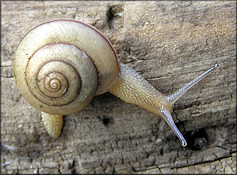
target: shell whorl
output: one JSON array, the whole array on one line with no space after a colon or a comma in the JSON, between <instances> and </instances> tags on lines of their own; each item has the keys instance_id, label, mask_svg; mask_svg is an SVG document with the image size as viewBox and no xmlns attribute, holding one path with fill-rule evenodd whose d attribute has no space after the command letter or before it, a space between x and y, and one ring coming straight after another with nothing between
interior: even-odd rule
<instances>
[{"instance_id":1,"label":"shell whorl","mask_svg":"<svg viewBox=\"0 0 237 175\"><path fill-rule=\"evenodd\" d=\"M81 67L76 65L76 61L80 64L86 64L85 61L87 56L82 54L84 53L77 48L63 43L61 44L55 44L47 45L39 50L32 56L27 65L25 75L27 85L32 95L44 104L54 106L61 106L69 104L75 100L80 93L81 85L81 79L80 74L87 73L89 72L82 72ZM74 50L74 55L72 52L68 52L68 50ZM93 69L93 64L91 64L90 68ZM84 56L85 58L80 58Z\"/></svg>"},{"instance_id":2,"label":"shell whorl","mask_svg":"<svg viewBox=\"0 0 237 175\"><path fill-rule=\"evenodd\" d=\"M18 47L14 61L14 73L16 83L23 96L30 104L38 109L47 113L63 115L75 113L83 108L91 101L95 94L100 94L106 92L117 80L120 71L116 56L112 47L108 40L98 31L92 27L80 22L68 20L57 20L42 24L31 30L22 40Z\"/></svg>"}]
</instances>

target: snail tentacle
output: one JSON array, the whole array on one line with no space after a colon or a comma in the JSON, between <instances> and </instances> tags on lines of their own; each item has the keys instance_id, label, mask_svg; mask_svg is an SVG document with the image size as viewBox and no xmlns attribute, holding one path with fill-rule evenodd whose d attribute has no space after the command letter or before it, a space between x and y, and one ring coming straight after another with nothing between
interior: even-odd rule
<instances>
[{"instance_id":1,"label":"snail tentacle","mask_svg":"<svg viewBox=\"0 0 237 175\"><path fill-rule=\"evenodd\" d=\"M185 147L187 144L187 142L184 137L181 133L177 127L174 122L171 114L170 111L169 111L165 109L162 111L162 115L167 124L169 125L172 130L178 138L180 141L182 146Z\"/></svg>"},{"instance_id":2,"label":"snail tentacle","mask_svg":"<svg viewBox=\"0 0 237 175\"><path fill-rule=\"evenodd\" d=\"M171 95L167 97L166 97L170 104L172 105L187 91L193 86L196 84L208 75L208 74L219 66L220 65L216 64L211 68L209 69L199 76L190 82L188 83L178 90Z\"/></svg>"}]
</instances>

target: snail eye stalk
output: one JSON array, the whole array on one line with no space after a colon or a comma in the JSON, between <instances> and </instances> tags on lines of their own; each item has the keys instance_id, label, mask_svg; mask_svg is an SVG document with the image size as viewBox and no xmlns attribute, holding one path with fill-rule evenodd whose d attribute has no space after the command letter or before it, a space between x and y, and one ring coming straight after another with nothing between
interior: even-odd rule
<instances>
[{"instance_id":1,"label":"snail eye stalk","mask_svg":"<svg viewBox=\"0 0 237 175\"><path fill-rule=\"evenodd\" d=\"M211 72L216 69L219 65L217 64L211 68L193 80L185 85L177 91L171 95L167 97L167 99L171 104L172 105L187 91L193 86L203 79L204 78Z\"/></svg>"}]
</instances>

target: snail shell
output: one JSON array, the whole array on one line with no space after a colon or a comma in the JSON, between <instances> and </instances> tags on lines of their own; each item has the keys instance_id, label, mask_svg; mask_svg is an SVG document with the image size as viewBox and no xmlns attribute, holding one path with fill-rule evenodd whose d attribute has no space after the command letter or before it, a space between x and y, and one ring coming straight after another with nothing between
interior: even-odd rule
<instances>
[{"instance_id":1,"label":"snail shell","mask_svg":"<svg viewBox=\"0 0 237 175\"><path fill-rule=\"evenodd\" d=\"M39 25L26 34L20 43L15 56L14 65L14 74L16 83L24 98L33 106L41 111L52 114L65 115L74 113L85 107L92 99L96 95L104 93L118 80L120 69L117 57L113 48L109 41L95 28L81 22L69 20L56 20Z\"/></svg>"}]
</instances>

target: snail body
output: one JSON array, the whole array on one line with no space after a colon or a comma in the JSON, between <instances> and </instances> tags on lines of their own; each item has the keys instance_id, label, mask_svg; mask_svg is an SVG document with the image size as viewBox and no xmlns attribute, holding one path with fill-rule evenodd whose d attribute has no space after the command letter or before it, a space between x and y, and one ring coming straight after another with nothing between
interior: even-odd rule
<instances>
[{"instance_id":1,"label":"snail body","mask_svg":"<svg viewBox=\"0 0 237 175\"><path fill-rule=\"evenodd\" d=\"M69 115L79 111L89 104L95 95L99 95L108 91L128 103L135 104L142 107L151 112L163 117L181 141L183 146L188 145L176 126L171 116L173 103L192 86L198 82L203 78L217 66L213 67L191 82L186 85L175 93L168 97L163 95L153 87L142 77L136 72L125 64L120 63L110 42L98 30L91 26L78 21L68 20L54 20L37 26L27 33L20 43L16 52L14 60L14 75L16 84L22 95L31 105L42 112L42 120L50 136L56 138L60 136L63 123L62 115Z\"/></svg>"}]
</instances>

